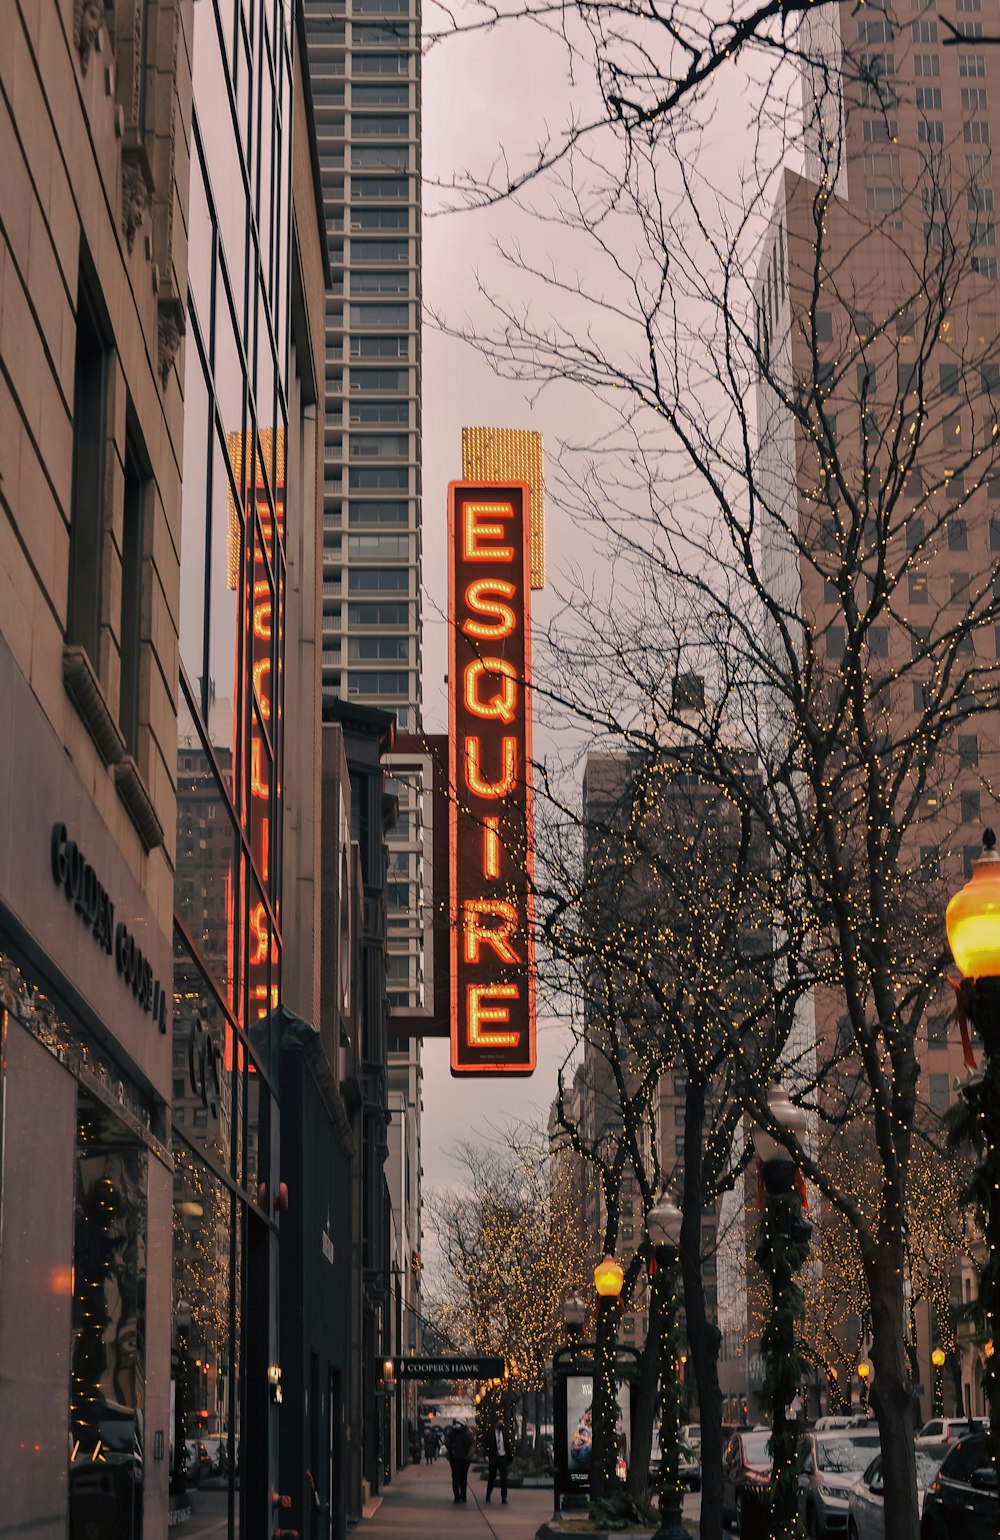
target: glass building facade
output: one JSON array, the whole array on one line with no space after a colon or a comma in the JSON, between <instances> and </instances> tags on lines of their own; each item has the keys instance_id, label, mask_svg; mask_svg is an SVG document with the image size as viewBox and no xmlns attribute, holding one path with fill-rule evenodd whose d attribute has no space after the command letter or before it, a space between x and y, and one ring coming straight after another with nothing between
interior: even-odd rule
<instances>
[{"instance_id":1,"label":"glass building facade","mask_svg":"<svg viewBox=\"0 0 1000 1540\"><path fill-rule=\"evenodd\" d=\"M323 694L391 711L401 731L420 730L421 464L420 235L420 0L306 0L305 12L325 214L334 282L327 303L326 364L327 411L324 450ZM405 773L398 777L399 821L390 834L389 992L392 1008L414 1011L423 1005L418 856L421 809L420 787Z\"/></svg>"},{"instance_id":2,"label":"glass building facade","mask_svg":"<svg viewBox=\"0 0 1000 1540\"><path fill-rule=\"evenodd\" d=\"M274 1403L276 1238L274 1228L277 1057L282 955L281 884L282 725L292 62L291 11L281 3L204 0L194 9L188 309L184 375L185 424L182 505L173 1040L174 1257L172 1343L171 1506L188 1535L254 1534L269 1522L275 1451Z\"/></svg>"}]
</instances>

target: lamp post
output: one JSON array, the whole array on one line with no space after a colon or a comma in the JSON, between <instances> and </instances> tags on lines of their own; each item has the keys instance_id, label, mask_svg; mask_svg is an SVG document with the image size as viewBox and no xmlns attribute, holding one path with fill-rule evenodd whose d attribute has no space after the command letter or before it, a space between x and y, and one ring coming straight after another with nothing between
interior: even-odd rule
<instances>
[{"instance_id":1,"label":"lamp post","mask_svg":"<svg viewBox=\"0 0 1000 1540\"><path fill-rule=\"evenodd\" d=\"M765 1368L764 1396L770 1401L772 1416L771 1536L776 1540L799 1533L797 1491L800 1426L797 1418L788 1418L788 1408L798 1391L805 1368L795 1346L795 1323L804 1312L803 1293L793 1278L806 1260L812 1227L803 1217L803 1205L798 1186L798 1167L784 1145L762 1128L752 1133L766 1196L756 1259L770 1279L771 1311L761 1342ZM774 1124L801 1142L808 1126L805 1113L794 1105L779 1080L773 1083L768 1098L768 1111Z\"/></svg>"},{"instance_id":2,"label":"lamp post","mask_svg":"<svg viewBox=\"0 0 1000 1540\"><path fill-rule=\"evenodd\" d=\"M931 1357L933 1372L932 1417L943 1417L943 1370L946 1360L946 1354L939 1345L932 1350Z\"/></svg>"},{"instance_id":3,"label":"lamp post","mask_svg":"<svg viewBox=\"0 0 1000 1540\"><path fill-rule=\"evenodd\" d=\"M860 1409L867 1414L869 1407L868 1396L870 1379L872 1371L872 1366L865 1358L858 1363L857 1370L860 1386Z\"/></svg>"},{"instance_id":4,"label":"lamp post","mask_svg":"<svg viewBox=\"0 0 1000 1540\"><path fill-rule=\"evenodd\" d=\"M612 1257L607 1256L594 1268L594 1279L598 1300L594 1370L594 1389L592 1422L591 1497L595 1501L603 1497L612 1483L615 1464L617 1386L616 1365L616 1328L619 1299L624 1280L623 1270Z\"/></svg>"},{"instance_id":5,"label":"lamp post","mask_svg":"<svg viewBox=\"0 0 1000 1540\"><path fill-rule=\"evenodd\" d=\"M650 1267L651 1287L659 1297L661 1326L659 1371L660 1413L659 1525L652 1540L687 1540L682 1521L682 1500L679 1476L679 1447L681 1412L677 1337L679 1249L683 1214L665 1189L646 1216L646 1231L651 1250Z\"/></svg>"},{"instance_id":6,"label":"lamp post","mask_svg":"<svg viewBox=\"0 0 1000 1540\"><path fill-rule=\"evenodd\" d=\"M980 1276L979 1297L984 1338L995 1340L1000 1308L1000 1070L1000 856L992 828L983 833L984 854L974 862L971 879L949 902L946 914L947 935L952 954L963 977L958 993L959 1022L969 1018L979 1033L983 1048L983 1078L969 1085L965 1094L973 1119L972 1136L980 1151L981 1169L978 1184L988 1253ZM989 1411L994 1459L1000 1458L1000 1375L992 1353L984 1361L984 1388Z\"/></svg>"}]
</instances>

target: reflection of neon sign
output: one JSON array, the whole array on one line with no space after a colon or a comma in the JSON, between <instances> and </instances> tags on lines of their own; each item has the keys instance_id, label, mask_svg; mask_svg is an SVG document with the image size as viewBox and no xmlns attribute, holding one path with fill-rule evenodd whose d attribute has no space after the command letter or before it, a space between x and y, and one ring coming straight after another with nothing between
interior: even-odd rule
<instances>
[{"instance_id":1,"label":"reflection of neon sign","mask_svg":"<svg viewBox=\"0 0 1000 1540\"><path fill-rule=\"evenodd\" d=\"M527 692L530 674L529 568L527 542L529 495L527 487L454 483L450 489L450 772L452 791L450 816L452 1040L451 1065L453 1074L531 1073L535 1066L535 1007L530 879L532 866L530 704Z\"/></svg>"}]
</instances>

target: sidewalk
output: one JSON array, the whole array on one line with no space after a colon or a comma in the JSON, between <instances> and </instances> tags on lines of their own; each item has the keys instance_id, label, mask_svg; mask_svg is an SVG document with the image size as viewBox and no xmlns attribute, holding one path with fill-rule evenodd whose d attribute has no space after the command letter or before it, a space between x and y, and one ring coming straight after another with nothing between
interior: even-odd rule
<instances>
[{"instance_id":1,"label":"sidewalk","mask_svg":"<svg viewBox=\"0 0 1000 1540\"><path fill-rule=\"evenodd\" d=\"M390 1485L383 1489L383 1501L373 1517L362 1521L353 1533L360 1540L416 1540L419 1536L431 1540L511 1540L533 1540L540 1525L553 1516L552 1487L510 1489L508 1505L501 1505L499 1490L494 1491L490 1504L485 1504L485 1481L474 1472L470 1472L467 1505L455 1505L452 1494L450 1467L443 1456L431 1465L410 1466L396 1474Z\"/></svg>"}]
</instances>

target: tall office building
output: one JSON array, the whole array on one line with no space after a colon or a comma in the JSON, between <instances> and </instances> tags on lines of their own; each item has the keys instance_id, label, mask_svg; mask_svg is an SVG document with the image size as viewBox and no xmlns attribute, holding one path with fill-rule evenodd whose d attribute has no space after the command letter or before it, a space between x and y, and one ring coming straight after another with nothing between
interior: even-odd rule
<instances>
[{"instance_id":1,"label":"tall office building","mask_svg":"<svg viewBox=\"0 0 1000 1540\"><path fill-rule=\"evenodd\" d=\"M327 304L322 643L322 695L390 711L402 733L421 728L420 29L420 0L304 0L323 196L333 280ZM390 1024L389 1071L393 1153L387 1168L394 1221L386 1318L394 1321L394 1342L400 1347L419 1346L420 1113L420 1037L393 1033ZM421 1012L425 1003L423 897L424 793L418 765L389 755L387 791L397 802L396 820L388 832L387 994L390 1011ZM405 1464L409 1430L402 1415L395 1425L393 1460Z\"/></svg>"},{"instance_id":2,"label":"tall office building","mask_svg":"<svg viewBox=\"0 0 1000 1540\"><path fill-rule=\"evenodd\" d=\"M991 133L1000 103L1000 52L983 46L983 0L959 0L940 13L934 0L878 0L878 4L825 8L804 30L816 66L804 68L806 175L784 172L763 249L757 283L759 483L771 519L764 518L763 557L770 591L801 616L816 667L835 689L846 658L862 661L870 716L883 740L887 767L900 765L900 745L937 731L936 702L956 679L966 679L950 708L955 726L939 735L918 810L898 862L914 876L913 902L930 907L961 884L980 848L980 819L988 823L997 769L997 717L982 706L995 698L996 639L989 610L1000 541L996 455L1000 390L997 345L998 288ZM968 1337L953 1345L947 1283L937 1299L913 1297L907 1336L930 1413L930 1347L945 1343L957 1399L980 1410L983 1348ZM918 1036L920 1115L932 1119L946 1109L963 1066L961 1046L946 1025L952 1004L945 984L926 1006ZM854 1038L842 998L827 988L807 1003L822 1061L839 1051L850 1069ZM845 1306L842 1341L829 1349L842 1391L868 1341L862 1294L855 1312ZM971 1298L971 1264L950 1280L952 1305ZM823 1093L835 1097L840 1081L831 1075Z\"/></svg>"},{"instance_id":3,"label":"tall office building","mask_svg":"<svg viewBox=\"0 0 1000 1540\"><path fill-rule=\"evenodd\" d=\"M327 309L324 535L323 692L389 709L403 731L420 726L420 99L419 4L407 0L306 0L305 13L333 282Z\"/></svg>"}]
</instances>

